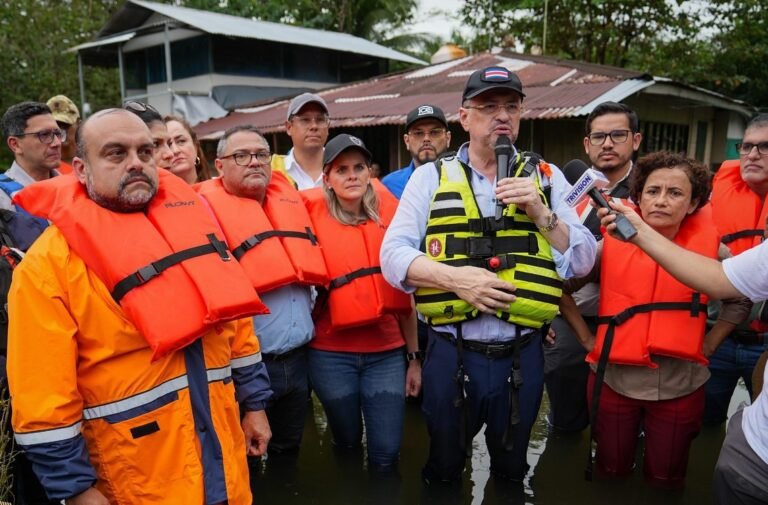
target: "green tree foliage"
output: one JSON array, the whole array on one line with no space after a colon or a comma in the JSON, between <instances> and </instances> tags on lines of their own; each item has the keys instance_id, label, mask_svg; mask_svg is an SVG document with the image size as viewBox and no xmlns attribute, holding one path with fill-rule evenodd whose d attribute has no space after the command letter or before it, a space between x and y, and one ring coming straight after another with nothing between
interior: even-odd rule
<instances>
[{"instance_id":1,"label":"green tree foliage","mask_svg":"<svg viewBox=\"0 0 768 505\"><path fill-rule=\"evenodd\" d=\"M108 12L118 4L116 0L95 1L91 0L4 0L0 5L0 72L3 77L3 85L0 89L0 102L4 111L9 105L26 100L45 101L56 94L65 94L79 104L80 98L76 55L64 51L78 44L91 40L108 18ZM119 88L117 72L112 70L85 67L88 82L87 99L94 108L119 104Z\"/></svg>"},{"instance_id":2,"label":"green tree foliage","mask_svg":"<svg viewBox=\"0 0 768 505\"><path fill-rule=\"evenodd\" d=\"M217 0L188 0L166 2L189 7L215 11L262 20L286 23L306 27L347 33L377 42L385 42L392 38L392 33L399 30L412 21L417 5L417 0L296 0L289 2L282 0L264 0L260 2L249 0L228 0L224 2Z\"/></svg>"},{"instance_id":3,"label":"green tree foliage","mask_svg":"<svg viewBox=\"0 0 768 505\"><path fill-rule=\"evenodd\" d=\"M631 68L697 85L741 99L758 106L768 107L768 4L760 0L543 0L465 0L462 12L463 21L476 32L470 50L487 50L490 46L512 47L528 52L545 49L544 54L570 59ZM546 7L546 42L544 38L544 16Z\"/></svg>"}]
</instances>

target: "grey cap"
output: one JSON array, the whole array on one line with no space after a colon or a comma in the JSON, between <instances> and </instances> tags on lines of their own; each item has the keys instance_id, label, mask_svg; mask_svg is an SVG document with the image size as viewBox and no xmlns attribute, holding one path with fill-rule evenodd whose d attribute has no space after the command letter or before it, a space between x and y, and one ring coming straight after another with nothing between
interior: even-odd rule
<instances>
[{"instance_id":1,"label":"grey cap","mask_svg":"<svg viewBox=\"0 0 768 505\"><path fill-rule=\"evenodd\" d=\"M310 93L304 93L292 99L288 107L287 114L287 120L290 120L292 116L296 115L304 106L310 103L315 103L322 107L327 114L329 111L326 103L320 96Z\"/></svg>"}]
</instances>

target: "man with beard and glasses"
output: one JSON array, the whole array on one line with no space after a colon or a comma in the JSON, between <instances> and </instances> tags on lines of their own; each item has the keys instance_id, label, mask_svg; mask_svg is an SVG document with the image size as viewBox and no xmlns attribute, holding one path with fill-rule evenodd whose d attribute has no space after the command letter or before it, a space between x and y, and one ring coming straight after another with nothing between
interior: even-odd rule
<instances>
[{"instance_id":1,"label":"man with beard and glasses","mask_svg":"<svg viewBox=\"0 0 768 505\"><path fill-rule=\"evenodd\" d=\"M300 446L307 412L310 408L307 345L314 335L310 286L326 284L328 276L321 250L313 231L309 215L299 192L281 172L273 172L270 167L271 153L267 141L255 127L246 125L229 128L219 140L215 164L222 177L201 183L197 189L210 206L219 221L228 244L271 313L253 317L253 323L262 345L262 356L272 384L274 393L266 410L273 434L268 446L267 471L275 465L294 465ZM253 490L257 490L255 480L259 473L259 458L249 458ZM270 485L265 478L258 486Z\"/></svg>"},{"instance_id":2,"label":"man with beard and glasses","mask_svg":"<svg viewBox=\"0 0 768 505\"><path fill-rule=\"evenodd\" d=\"M125 109L108 109L86 119L78 131L72 177L59 177L28 186L14 197L27 209L52 221L15 270L9 297L9 341L8 374L12 399L15 440L26 453L49 498L70 504L169 503L251 504L246 455L264 454L271 435L264 409L272 392L249 315L267 312L243 271L226 247L220 229L207 206L184 180L155 167L152 136L143 121Z\"/></svg>"},{"instance_id":3,"label":"man with beard and glasses","mask_svg":"<svg viewBox=\"0 0 768 505\"><path fill-rule=\"evenodd\" d=\"M410 111L407 116L405 128L406 132L403 137L404 142L412 158L410 164L382 178L382 182L399 200L408 181L417 168L429 162L433 162L446 151L450 144L451 136L444 113L440 108L433 105L425 104Z\"/></svg>"}]
</instances>

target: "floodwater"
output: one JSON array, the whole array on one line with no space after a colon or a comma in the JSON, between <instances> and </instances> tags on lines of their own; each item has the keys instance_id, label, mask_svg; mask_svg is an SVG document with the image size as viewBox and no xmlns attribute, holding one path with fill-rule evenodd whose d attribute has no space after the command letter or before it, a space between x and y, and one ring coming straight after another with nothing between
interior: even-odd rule
<instances>
[{"instance_id":1,"label":"floodwater","mask_svg":"<svg viewBox=\"0 0 768 505\"><path fill-rule=\"evenodd\" d=\"M370 476L365 468L363 451L341 453L333 447L322 408L316 398L305 428L303 444L297 460L269 459L253 482L255 505L502 505L601 505L605 504L640 505L644 504L707 505L711 503L711 476L724 435L724 428L705 428L692 445L686 489L675 492L662 491L650 488L643 483L640 458L634 476L629 480L617 482L586 482L583 477L586 459L588 431L572 436L548 435L544 416L547 410L546 394L529 446L528 460L531 468L524 483L515 485L496 481L489 474L489 461L481 432L473 443L473 455L467 466L461 486L425 486L420 479L420 471L428 451L428 435L418 404L409 402L407 406L399 475L384 477ZM731 403L731 413L748 397L742 385Z\"/></svg>"}]
</instances>

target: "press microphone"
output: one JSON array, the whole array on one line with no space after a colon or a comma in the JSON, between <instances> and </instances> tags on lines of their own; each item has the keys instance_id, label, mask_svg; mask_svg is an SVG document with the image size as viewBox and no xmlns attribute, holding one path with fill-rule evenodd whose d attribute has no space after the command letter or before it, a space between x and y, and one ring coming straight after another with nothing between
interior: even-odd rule
<instances>
[{"instance_id":1,"label":"press microphone","mask_svg":"<svg viewBox=\"0 0 768 505\"><path fill-rule=\"evenodd\" d=\"M507 177L509 160L512 152L512 144L510 139L505 136L499 136L494 147L497 167L497 176L496 181L497 185L500 180ZM501 199L497 199L496 206L495 219L498 221L502 219L505 205Z\"/></svg>"},{"instance_id":2,"label":"press microphone","mask_svg":"<svg viewBox=\"0 0 768 505\"><path fill-rule=\"evenodd\" d=\"M637 230L625 216L614 212L600 190L608 185L608 179L600 172L590 168L581 160L575 159L568 162L562 169L566 179L574 188L566 195L565 201L569 206L574 207L588 196L601 208L611 209L611 213L616 215L615 223L617 227L615 233L622 241L628 241L637 234Z\"/></svg>"}]
</instances>

